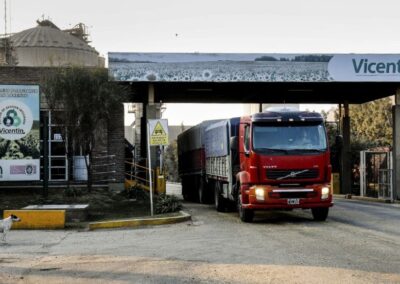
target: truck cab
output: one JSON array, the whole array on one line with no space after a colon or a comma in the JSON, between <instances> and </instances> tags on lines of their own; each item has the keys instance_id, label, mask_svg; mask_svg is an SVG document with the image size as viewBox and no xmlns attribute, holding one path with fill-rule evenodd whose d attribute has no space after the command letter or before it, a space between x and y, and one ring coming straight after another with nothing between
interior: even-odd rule
<instances>
[{"instance_id":1,"label":"truck cab","mask_svg":"<svg viewBox=\"0 0 400 284\"><path fill-rule=\"evenodd\" d=\"M323 221L328 217L329 207L333 206L332 197L332 191L330 187L331 170L329 150L323 117L319 114L312 112L303 112L284 109L280 111L269 111L241 118L239 126L239 136L232 138L231 151L237 151L239 156L239 164L238 171L235 175L235 188L233 192L241 219L246 222L252 222L255 210L266 210L277 209L289 210L297 208L311 209L315 220Z\"/></svg>"}]
</instances>

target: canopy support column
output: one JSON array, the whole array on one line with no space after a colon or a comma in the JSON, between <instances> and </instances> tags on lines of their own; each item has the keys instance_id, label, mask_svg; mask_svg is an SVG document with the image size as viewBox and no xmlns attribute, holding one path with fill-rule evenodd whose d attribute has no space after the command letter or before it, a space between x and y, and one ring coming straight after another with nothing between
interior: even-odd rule
<instances>
[{"instance_id":1,"label":"canopy support column","mask_svg":"<svg viewBox=\"0 0 400 284\"><path fill-rule=\"evenodd\" d=\"M393 125L393 172L392 177L393 189L393 199L395 200L400 197L400 87L396 92L394 99L394 106L392 107Z\"/></svg>"},{"instance_id":2,"label":"canopy support column","mask_svg":"<svg viewBox=\"0 0 400 284\"><path fill-rule=\"evenodd\" d=\"M155 89L153 84L149 84L147 91L147 98L145 102L143 102L143 115L141 119L141 158L147 158L147 120L150 119L159 119L161 115L160 109L160 103L155 103L154 99L155 97ZM152 168L155 168L157 164L157 149L152 146L151 153Z\"/></svg>"},{"instance_id":3,"label":"canopy support column","mask_svg":"<svg viewBox=\"0 0 400 284\"><path fill-rule=\"evenodd\" d=\"M343 138L343 147L341 153L342 170L341 175L341 189L342 193L347 194L351 194L352 190L351 189L351 164L350 166L351 158L350 135L350 124L349 105L347 101L343 104L344 110L344 115L342 118L342 123L341 127Z\"/></svg>"}]
</instances>

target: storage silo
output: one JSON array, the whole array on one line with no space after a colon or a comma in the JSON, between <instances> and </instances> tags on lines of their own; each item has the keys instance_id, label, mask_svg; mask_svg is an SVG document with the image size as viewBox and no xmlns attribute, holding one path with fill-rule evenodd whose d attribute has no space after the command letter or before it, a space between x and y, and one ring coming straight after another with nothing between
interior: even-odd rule
<instances>
[{"instance_id":1,"label":"storage silo","mask_svg":"<svg viewBox=\"0 0 400 284\"><path fill-rule=\"evenodd\" d=\"M65 31L61 30L49 20L37 21L38 25L34 28L28 29L15 34L11 36L11 43L17 59L17 66L77 66L104 67L104 60L100 57L98 52L85 41L85 37L73 35L76 29ZM76 27L82 28L82 23Z\"/></svg>"}]
</instances>

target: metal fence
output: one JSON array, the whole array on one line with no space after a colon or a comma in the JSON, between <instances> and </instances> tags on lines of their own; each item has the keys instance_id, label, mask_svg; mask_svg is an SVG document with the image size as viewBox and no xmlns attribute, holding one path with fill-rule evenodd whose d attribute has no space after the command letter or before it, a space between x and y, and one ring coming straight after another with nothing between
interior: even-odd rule
<instances>
[{"instance_id":1,"label":"metal fence","mask_svg":"<svg viewBox=\"0 0 400 284\"><path fill-rule=\"evenodd\" d=\"M360 151L360 195L362 196L393 200L393 187L392 174L393 170L392 153L390 152L364 151Z\"/></svg>"}]
</instances>

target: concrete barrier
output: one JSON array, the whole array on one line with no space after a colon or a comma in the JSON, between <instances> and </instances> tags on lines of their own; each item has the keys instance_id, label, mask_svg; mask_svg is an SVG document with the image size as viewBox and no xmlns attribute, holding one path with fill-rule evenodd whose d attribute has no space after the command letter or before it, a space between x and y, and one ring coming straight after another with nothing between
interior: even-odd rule
<instances>
[{"instance_id":1,"label":"concrete barrier","mask_svg":"<svg viewBox=\"0 0 400 284\"><path fill-rule=\"evenodd\" d=\"M88 216L89 204L48 204L43 205L30 205L20 209L25 210L65 210L65 222L82 222L87 220Z\"/></svg>"},{"instance_id":2,"label":"concrete barrier","mask_svg":"<svg viewBox=\"0 0 400 284\"><path fill-rule=\"evenodd\" d=\"M65 210L4 210L3 215L5 219L12 214L18 216L21 220L21 222L17 222L13 224L12 229L63 229L65 226Z\"/></svg>"}]
</instances>

